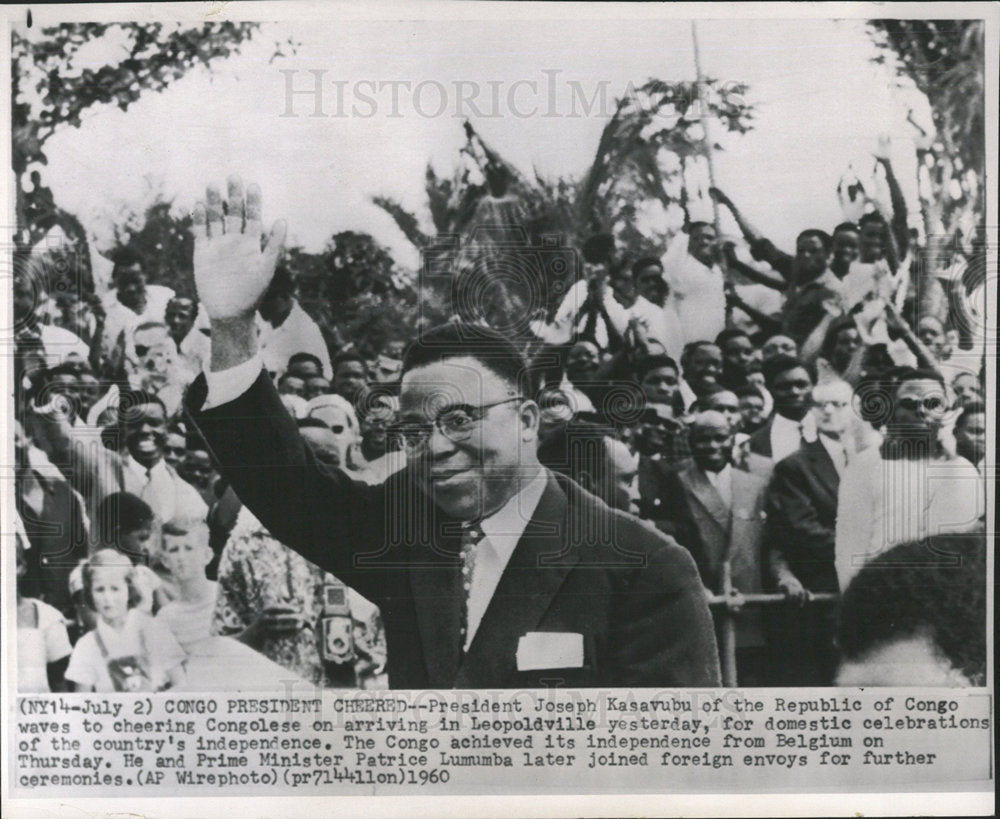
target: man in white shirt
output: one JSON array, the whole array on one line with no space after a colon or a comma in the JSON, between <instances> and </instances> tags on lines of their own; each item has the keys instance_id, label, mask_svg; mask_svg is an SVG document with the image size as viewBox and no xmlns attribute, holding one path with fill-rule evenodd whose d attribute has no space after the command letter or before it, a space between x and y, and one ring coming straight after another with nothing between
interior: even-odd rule
<instances>
[{"instance_id":1,"label":"man in white shirt","mask_svg":"<svg viewBox=\"0 0 1000 819\"><path fill-rule=\"evenodd\" d=\"M750 437L750 451L769 458L777 462L798 450L803 441L815 440L816 432L815 418L810 414L813 380L806 366L800 359L788 356L778 355L764 361L762 369L768 389L774 400L775 409L773 417Z\"/></svg>"},{"instance_id":2,"label":"man in white shirt","mask_svg":"<svg viewBox=\"0 0 1000 819\"><path fill-rule=\"evenodd\" d=\"M259 346L265 367L274 379L285 373L290 357L296 353L305 352L316 356L321 362L323 376L331 380L333 376L328 348L318 325L302 308L295 297L295 285L290 272L285 266L279 266L269 288L264 294L258 307Z\"/></svg>"},{"instance_id":3,"label":"man in white shirt","mask_svg":"<svg viewBox=\"0 0 1000 819\"><path fill-rule=\"evenodd\" d=\"M627 515L613 511L568 481L560 481L538 464L539 407L522 393L527 364L509 339L487 328L455 323L424 332L404 355L400 392L399 433L407 448L408 466L379 486L367 486L317 464L260 366L252 311L272 275L285 230L277 224L265 249L260 246L260 192L252 186L245 197L241 181L230 179L226 236L220 195L213 187L195 211L195 275L201 302L212 319L212 370L189 391L189 410L239 496L275 537L381 606L388 640L390 686L408 688L476 688L537 686L553 672L568 685L669 686L718 684L718 669L708 610L690 557L674 543ZM639 560L622 565L624 545Z\"/></svg>"},{"instance_id":4,"label":"man in white shirt","mask_svg":"<svg viewBox=\"0 0 1000 819\"><path fill-rule=\"evenodd\" d=\"M631 268L635 284L636 298L628 312L630 317L638 320L642 326L647 341L659 345L663 353L677 360L682 354L684 344L680 322L672 304L668 306L669 287L664 276L663 262L654 257L645 257L636 261Z\"/></svg>"},{"instance_id":5,"label":"man in white shirt","mask_svg":"<svg viewBox=\"0 0 1000 819\"><path fill-rule=\"evenodd\" d=\"M171 288L148 284L141 257L129 250L123 250L116 256L112 277L116 287L103 297L103 303L106 315L104 327L104 350L108 352L114 349L123 333L127 334L125 343L136 327L143 323L164 321L167 304L176 295Z\"/></svg>"},{"instance_id":6,"label":"man in white shirt","mask_svg":"<svg viewBox=\"0 0 1000 819\"><path fill-rule=\"evenodd\" d=\"M208 508L196 489L184 480L162 457L166 438L167 412L161 400L148 394L136 392L123 395L119 408L119 423L122 430L124 448L120 455L120 476L122 489L141 498L150 506L162 523L178 517L193 520L206 520Z\"/></svg>"},{"instance_id":7,"label":"man in white shirt","mask_svg":"<svg viewBox=\"0 0 1000 819\"><path fill-rule=\"evenodd\" d=\"M689 225L687 234L681 234L673 239L662 259L665 276L670 288L668 303L680 322L680 344L685 345L695 341L715 338L725 327L726 300L724 275L716 262L716 232L713 226L705 222L694 222Z\"/></svg>"},{"instance_id":8,"label":"man in white shirt","mask_svg":"<svg viewBox=\"0 0 1000 819\"><path fill-rule=\"evenodd\" d=\"M836 566L841 590L846 589L851 580L868 561L898 543L971 530L977 526L985 510L984 480L975 466L945 447L942 433L949 407L944 385L937 372L911 369L898 373L892 397L892 414L886 425L886 437L881 446L867 448L848 464L839 487L836 535Z\"/></svg>"},{"instance_id":9,"label":"man in white shirt","mask_svg":"<svg viewBox=\"0 0 1000 819\"><path fill-rule=\"evenodd\" d=\"M722 371L722 354L720 349L711 341L695 341L686 345L680 360L683 376L679 384L680 399L683 403L683 412L688 412L696 400L718 387L718 380Z\"/></svg>"}]
</instances>

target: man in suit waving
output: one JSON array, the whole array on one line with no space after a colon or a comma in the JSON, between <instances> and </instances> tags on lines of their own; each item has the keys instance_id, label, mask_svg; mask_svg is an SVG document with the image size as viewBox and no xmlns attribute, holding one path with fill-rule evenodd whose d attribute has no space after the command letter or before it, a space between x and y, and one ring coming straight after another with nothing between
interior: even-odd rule
<instances>
[{"instance_id":1,"label":"man in suit waving","mask_svg":"<svg viewBox=\"0 0 1000 819\"><path fill-rule=\"evenodd\" d=\"M380 605L386 628L390 685L396 688L473 688L543 686L708 686L718 684L718 662L711 622L693 561L683 548L633 517L613 510L572 483L543 469L536 458L539 409L528 397L527 367L517 349L498 332L456 323L427 332L407 349L402 366L398 431L407 448L408 466L379 486L366 486L321 465L303 442L261 366L252 314L273 273L285 227L278 222L261 252L260 191L231 178L225 219L220 191L212 187L195 212L195 275L200 299L213 323L211 371L191 388L187 406L240 498L277 538Z\"/></svg>"}]
</instances>

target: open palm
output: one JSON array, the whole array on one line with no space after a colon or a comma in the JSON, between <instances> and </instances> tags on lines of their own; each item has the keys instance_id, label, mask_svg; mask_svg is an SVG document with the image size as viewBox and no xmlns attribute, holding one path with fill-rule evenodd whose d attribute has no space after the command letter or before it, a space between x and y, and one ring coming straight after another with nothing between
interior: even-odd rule
<instances>
[{"instance_id":1,"label":"open palm","mask_svg":"<svg viewBox=\"0 0 1000 819\"><path fill-rule=\"evenodd\" d=\"M212 321L251 317L272 278L285 236L285 223L280 220L274 224L265 246L261 248L261 191L255 184L245 190L239 176L228 179L228 198L224 204L217 186L207 187L205 202L197 202L193 216L195 238L194 275L199 301Z\"/></svg>"}]
</instances>

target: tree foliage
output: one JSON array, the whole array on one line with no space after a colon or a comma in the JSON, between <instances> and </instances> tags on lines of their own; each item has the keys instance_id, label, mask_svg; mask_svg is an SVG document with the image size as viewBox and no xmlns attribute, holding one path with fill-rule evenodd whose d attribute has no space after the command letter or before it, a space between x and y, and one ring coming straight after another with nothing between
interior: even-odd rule
<instances>
[{"instance_id":1,"label":"tree foliage","mask_svg":"<svg viewBox=\"0 0 1000 819\"><path fill-rule=\"evenodd\" d=\"M55 206L52 193L43 183L36 166L46 164L45 142L62 128L80 126L83 113L95 106L114 105L125 111L145 93L162 91L196 66L209 66L234 54L259 30L259 24L220 22L191 27L158 23L86 23L64 24L36 32L25 30L12 32L12 162L17 184L18 245L32 247L54 224L62 224L66 215ZM121 42L121 59L92 68L85 49L105 38Z\"/></svg>"},{"instance_id":2,"label":"tree foliage","mask_svg":"<svg viewBox=\"0 0 1000 819\"><path fill-rule=\"evenodd\" d=\"M671 235L689 220L688 207L702 185L695 172L706 163L705 114L719 121L726 132L744 133L751 128L752 108L744 99L747 86L707 81L702 105L694 83L651 80L637 89L630 87L603 131L591 169L580 179L526 176L487 144L468 122L459 163L450 177L442 177L428 164L424 185L434 234L424 234L415 215L390 198L376 197L373 201L391 216L405 236L421 251L425 275L420 283L430 298L466 319L524 328L525 320L543 309L550 314L581 270L573 251L595 232L613 232L622 256L660 250Z\"/></svg>"},{"instance_id":3,"label":"tree foliage","mask_svg":"<svg viewBox=\"0 0 1000 819\"><path fill-rule=\"evenodd\" d=\"M985 221L983 186L985 168L984 81L984 24L982 20L874 20L868 24L882 52L876 61L892 64L903 80L912 84L928 98L936 131L919 142L918 149L926 232L929 237L962 233L966 242Z\"/></svg>"}]
</instances>

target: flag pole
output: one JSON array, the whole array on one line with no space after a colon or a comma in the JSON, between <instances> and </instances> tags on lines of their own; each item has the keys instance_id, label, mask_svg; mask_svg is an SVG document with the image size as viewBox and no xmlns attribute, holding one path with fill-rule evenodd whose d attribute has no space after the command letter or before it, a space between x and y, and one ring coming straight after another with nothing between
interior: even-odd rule
<instances>
[{"instance_id":1,"label":"flag pole","mask_svg":"<svg viewBox=\"0 0 1000 819\"><path fill-rule=\"evenodd\" d=\"M711 132L711 118L708 107L705 81L701 66L699 43L696 20L691 20L691 31L693 47L693 54L696 77L696 90L703 132L704 151L707 161L710 187L717 187L715 174L713 144ZM727 327L732 327L732 306L730 296L732 292L732 287L724 259L720 256L719 264L724 274L724 285L726 293L725 323ZM711 197L713 216L713 221L717 238L721 235L718 203Z\"/></svg>"}]
</instances>

